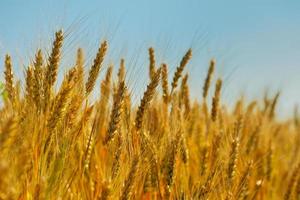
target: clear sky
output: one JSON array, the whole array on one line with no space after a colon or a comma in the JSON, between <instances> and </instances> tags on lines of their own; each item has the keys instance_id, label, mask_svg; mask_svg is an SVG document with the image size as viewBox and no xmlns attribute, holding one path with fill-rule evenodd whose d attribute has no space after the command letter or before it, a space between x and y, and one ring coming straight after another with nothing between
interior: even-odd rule
<instances>
[{"instance_id":1,"label":"clear sky","mask_svg":"<svg viewBox=\"0 0 300 200\"><path fill-rule=\"evenodd\" d=\"M101 40L106 39L110 42L110 62L116 64L121 57L127 58L129 67L130 82L131 86L136 93L141 93L147 80L147 47L151 46L155 47L159 63L165 61L169 63L173 71L180 58L189 47L194 48L194 56L191 64L188 68L191 78L192 96L200 97L203 82L210 58L214 57L217 61L217 75L223 78L225 82L223 100L231 104L237 95L245 94L249 99L262 96L267 88L273 96L277 90L282 90L282 95L279 107L279 111L283 116L290 112L296 103L300 103L300 0L206 0L147 0L112 0L108 1L90 0L0 0L0 62L3 63L3 56L8 52L14 56L16 73L22 75L28 57L33 57L36 48L48 49L55 30L63 28L67 34L63 57L65 64L70 63L78 46L83 46L89 58L93 56ZM0 68L3 73L3 65Z\"/></svg>"}]
</instances>

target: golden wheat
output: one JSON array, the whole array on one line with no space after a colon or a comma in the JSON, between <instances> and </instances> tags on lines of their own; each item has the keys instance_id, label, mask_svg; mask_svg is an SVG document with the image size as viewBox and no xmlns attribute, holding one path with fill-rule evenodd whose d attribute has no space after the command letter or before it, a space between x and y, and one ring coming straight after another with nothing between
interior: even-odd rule
<instances>
[{"instance_id":1,"label":"golden wheat","mask_svg":"<svg viewBox=\"0 0 300 200\"><path fill-rule=\"evenodd\" d=\"M24 87L13 73L11 57L7 55L4 60L4 89L0 111L0 199L140 199L144 200L155 199L214 199L218 200L233 199L243 200L266 199L300 199L300 172L299 168L300 142L300 126L298 114L295 108L294 117L286 120L278 120L276 110L279 99L279 92L272 99L266 94L262 100L254 100L248 103L244 97L238 98L232 108L222 102L222 80L218 79L215 83L212 77L215 69L215 60L211 60L199 101L190 97L189 79L194 77L184 70L192 54L192 49L188 50L177 67L171 83L169 84L167 63L155 63L154 49L149 47L149 83L138 105L132 100L130 77L126 77L125 58L120 59L120 65L115 77L112 63L108 66L104 77L99 86L95 86L107 52L108 42L104 41L100 46L84 83L85 72L84 67L85 60L82 48L78 48L74 65L65 75L57 92L54 87L57 83L59 67L64 36L61 30L55 34L52 50L47 62L45 62L42 50L37 50L34 60L25 70ZM210 94L210 84L215 84L211 105L207 105ZM101 92L90 95L94 88Z\"/></svg>"}]
</instances>

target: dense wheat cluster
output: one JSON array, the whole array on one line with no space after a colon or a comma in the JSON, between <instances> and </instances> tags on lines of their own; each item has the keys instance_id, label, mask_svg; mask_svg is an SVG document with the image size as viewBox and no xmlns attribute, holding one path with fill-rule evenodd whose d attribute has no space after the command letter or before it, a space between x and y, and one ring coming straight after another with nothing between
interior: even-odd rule
<instances>
[{"instance_id":1,"label":"dense wheat cluster","mask_svg":"<svg viewBox=\"0 0 300 200\"><path fill-rule=\"evenodd\" d=\"M300 125L296 114L293 119L282 122L276 120L275 108L280 94L271 97L265 96L262 102L256 101L247 104L242 98L237 100L234 109L230 109L222 103L222 80L213 76L218 66L213 59L208 66L207 78L203 80L202 101L195 101L189 98L189 77L186 69L192 56L192 48L187 51L173 74L169 75L167 63L156 63L154 49L149 47L149 80L145 92L137 105L132 103L130 89L126 77L126 60L121 59L120 67L104 66L103 62L109 49L109 43L105 41L101 44L91 66L85 66L84 50L78 48L76 62L65 75L59 89L55 89L59 69L64 36L62 31L57 31L51 51L47 58L41 50L37 50L35 58L25 72L25 83L22 87L12 72L19 69L14 67L10 55L5 56L4 68L5 88L0 116L0 199L122 199L216 199L220 200L289 199L300 199L300 166L299 162L300 144ZM97 88L102 88L97 101L91 101L92 91ZM99 74L106 71L105 77L98 87L97 82Z\"/></svg>"}]
</instances>

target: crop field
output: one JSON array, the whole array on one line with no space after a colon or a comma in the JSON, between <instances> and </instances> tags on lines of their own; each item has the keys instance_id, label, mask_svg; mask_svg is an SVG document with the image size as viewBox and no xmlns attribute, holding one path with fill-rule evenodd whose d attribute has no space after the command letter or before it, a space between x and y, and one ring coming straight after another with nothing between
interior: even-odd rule
<instances>
[{"instance_id":1,"label":"crop field","mask_svg":"<svg viewBox=\"0 0 300 200\"><path fill-rule=\"evenodd\" d=\"M177 66L174 74L170 72L168 63L157 63L155 49L151 47L143 52L149 58L145 68L149 75L143 95L137 103L133 103L131 90L127 75L126 58L119 58L119 63L112 65L104 65L109 49L109 41L101 41L97 53L91 61L92 65L86 66L85 50L79 48L72 66L61 66L62 48L64 41L64 32L60 30L55 33L51 50L48 54L38 49L24 73L24 81L20 82L14 72L20 69L9 54L5 56L3 79L1 90L0 125L0 199L7 200L72 199L76 200L97 199L103 200L116 199L125 200L129 199L156 200L171 199L248 200L262 199L285 200L300 199L300 123L296 108L294 116L288 119L279 120L276 108L280 93L266 95L250 103L241 98L235 100L235 105L232 109L222 101L222 77L216 77L218 62L213 59L207 61L207 75L199 87L202 91L202 96L195 99L190 97L189 81L191 77L187 68L193 58L193 49L187 49ZM61 67L68 70L60 84L57 83Z\"/></svg>"}]
</instances>

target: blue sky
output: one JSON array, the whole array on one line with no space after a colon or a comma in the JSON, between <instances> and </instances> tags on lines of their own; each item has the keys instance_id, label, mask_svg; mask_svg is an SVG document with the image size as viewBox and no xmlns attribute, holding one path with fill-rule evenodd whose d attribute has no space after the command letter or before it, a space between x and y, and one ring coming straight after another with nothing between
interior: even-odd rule
<instances>
[{"instance_id":1,"label":"blue sky","mask_svg":"<svg viewBox=\"0 0 300 200\"><path fill-rule=\"evenodd\" d=\"M188 47L194 48L194 57L187 70L192 74L190 82L193 97L200 97L203 82L210 57L214 57L217 61L217 77L222 77L225 82L223 100L231 105L238 94L243 94L250 99L262 96L267 88L272 95L278 90L283 90L278 111L283 115L289 113L300 100L300 0L250 0L246 1L234 0L212 0L208 1L198 0L154 0L150 1L140 0L121 1L81 0L53 0L49 1L27 0L0 0L0 62L3 63L3 56L8 52L13 55L16 73L22 75L24 68L23 66L28 64L28 57L32 58L36 48L49 49L54 31L62 27L68 35L65 44L63 57L65 65L71 63L77 47L84 46L88 58L92 58L101 40L106 39L110 42L110 56L107 62L117 64L120 57L125 57L128 61L129 83L135 93L140 94L147 81L147 48L152 45L156 50L158 62L168 62L172 71ZM136 100L140 96L136 95ZM3 71L2 64L0 68Z\"/></svg>"}]
</instances>

